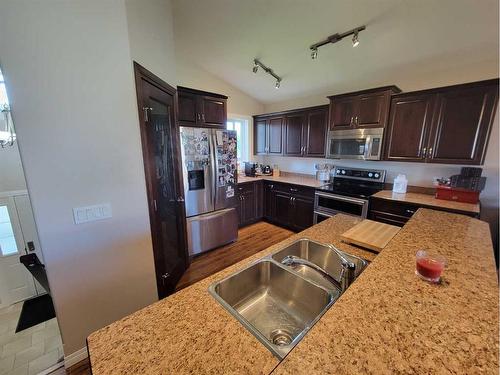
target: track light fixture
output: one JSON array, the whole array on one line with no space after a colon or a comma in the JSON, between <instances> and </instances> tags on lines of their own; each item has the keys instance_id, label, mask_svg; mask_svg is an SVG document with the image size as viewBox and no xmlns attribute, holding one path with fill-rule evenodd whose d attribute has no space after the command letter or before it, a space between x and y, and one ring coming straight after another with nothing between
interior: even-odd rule
<instances>
[{"instance_id":1,"label":"track light fixture","mask_svg":"<svg viewBox=\"0 0 500 375\"><path fill-rule=\"evenodd\" d=\"M318 55L318 48L330 43L335 43L339 41L348 36L353 35L352 40L353 47L357 47L359 44L359 32L360 32L366 29L365 25L358 27L343 33L338 33L331 35L325 39L310 46L312 60L317 59Z\"/></svg>"},{"instance_id":2,"label":"track light fixture","mask_svg":"<svg viewBox=\"0 0 500 375\"><path fill-rule=\"evenodd\" d=\"M259 67L263 69L266 73L270 75L276 79L275 88L278 89L280 88L280 83L283 79L275 73L272 69L266 66L257 59L254 59L254 63L253 70L252 68L253 73L257 73Z\"/></svg>"}]
</instances>

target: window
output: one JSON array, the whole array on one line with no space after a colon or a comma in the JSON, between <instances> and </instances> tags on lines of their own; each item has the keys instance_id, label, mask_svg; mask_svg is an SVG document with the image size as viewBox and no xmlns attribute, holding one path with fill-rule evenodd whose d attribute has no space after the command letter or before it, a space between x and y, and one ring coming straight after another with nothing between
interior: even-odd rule
<instances>
[{"instance_id":1,"label":"window","mask_svg":"<svg viewBox=\"0 0 500 375\"><path fill-rule=\"evenodd\" d=\"M240 119L227 119L227 130L235 130L237 134L237 156L238 162L249 161L249 143L248 120Z\"/></svg>"},{"instance_id":2,"label":"window","mask_svg":"<svg viewBox=\"0 0 500 375\"><path fill-rule=\"evenodd\" d=\"M12 225L7 206L3 205L0 208L0 255L4 256L16 254L18 253L18 250L14 233Z\"/></svg>"}]
</instances>

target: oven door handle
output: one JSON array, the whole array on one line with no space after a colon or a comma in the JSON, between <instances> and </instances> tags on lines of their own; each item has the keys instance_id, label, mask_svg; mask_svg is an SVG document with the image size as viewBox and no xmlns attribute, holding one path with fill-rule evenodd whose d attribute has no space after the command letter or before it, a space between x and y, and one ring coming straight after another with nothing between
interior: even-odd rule
<instances>
[{"instance_id":1,"label":"oven door handle","mask_svg":"<svg viewBox=\"0 0 500 375\"><path fill-rule=\"evenodd\" d=\"M366 138L365 146L364 159L369 161L371 153L372 149L372 138L369 134Z\"/></svg>"},{"instance_id":2,"label":"oven door handle","mask_svg":"<svg viewBox=\"0 0 500 375\"><path fill-rule=\"evenodd\" d=\"M343 201L360 205L364 205L368 203L368 201L354 198L337 195L336 194L326 193L316 192L315 194L322 197L327 198Z\"/></svg>"}]
</instances>

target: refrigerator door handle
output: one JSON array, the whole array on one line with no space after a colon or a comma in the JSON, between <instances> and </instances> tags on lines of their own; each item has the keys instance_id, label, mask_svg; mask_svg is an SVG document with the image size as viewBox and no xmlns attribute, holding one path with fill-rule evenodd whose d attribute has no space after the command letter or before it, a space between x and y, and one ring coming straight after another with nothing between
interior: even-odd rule
<instances>
[{"instance_id":1,"label":"refrigerator door handle","mask_svg":"<svg viewBox=\"0 0 500 375\"><path fill-rule=\"evenodd\" d=\"M213 171L212 194L212 199L215 210L217 206L217 187L219 168L218 160L217 155L217 143L216 134L217 130L213 129L211 133L211 140L210 144L211 148L210 152L211 158L211 163L213 167Z\"/></svg>"}]
</instances>

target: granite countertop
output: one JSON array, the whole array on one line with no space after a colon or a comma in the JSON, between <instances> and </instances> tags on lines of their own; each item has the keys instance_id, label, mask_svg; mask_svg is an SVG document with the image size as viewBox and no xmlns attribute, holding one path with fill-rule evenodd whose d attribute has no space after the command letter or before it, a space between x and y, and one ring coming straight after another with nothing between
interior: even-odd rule
<instances>
[{"instance_id":1,"label":"granite countertop","mask_svg":"<svg viewBox=\"0 0 500 375\"><path fill-rule=\"evenodd\" d=\"M320 374L467 373L498 373L498 283L488 224L462 215L424 209L419 210L378 256L341 242L340 235L361 220L344 215L337 215L261 252L102 329L88 336L88 346L93 375L136 373L146 374L169 373L183 373ZM281 363L209 295L207 289L210 284L275 251L283 245L301 237L332 243L344 251L372 260L371 264ZM448 264L441 285L427 284L414 274L415 254L418 249L435 250L447 257Z\"/></svg>"},{"instance_id":2,"label":"granite countertop","mask_svg":"<svg viewBox=\"0 0 500 375\"><path fill-rule=\"evenodd\" d=\"M238 183L246 183L261 180L279 182L292 184L311 187L315 188L327 184L328 182L319 181L315 179L315 177L311 175L296 174L286 173L286 172L279 176L268 176L262 175L254 177L248 177L243 174L238 174Z\"/></svg>"},{"instance_id":3,"label":"granite countertop","mask_svg":"<svg viewBox=\"0 0 500 375\"><path fill-rule=\"evenodd\" d=\"M371 197L417 204L430 207L438 207L453 210L478 214L480 213L480 203L475 204L452 201L437 199L433 195L429 194L416 193L408 192L403 194L401 193L394 193L390 190L383 190L373 195Z\"/></svg>"},{"instance_id":4,"label":"granite countertop","mask_svg":"<svg viewBox=\"0 0 500 375\"><path fill-rule=\"evenodd\" d=\"M262 251L199 282L91 334L87 340L93 375L110 374L220 374L224 373L239 374L269 374L280 362L271 353L209 294L207 289L210 284L227 276L254 261L276 251L280 247L297 239L305 237L328 243L332 243L342 250L372 261L376 255L344 243L340 241L340 235L360 221L360 219L344 215L337 215Z\"/></svg>"}]
</instances>

